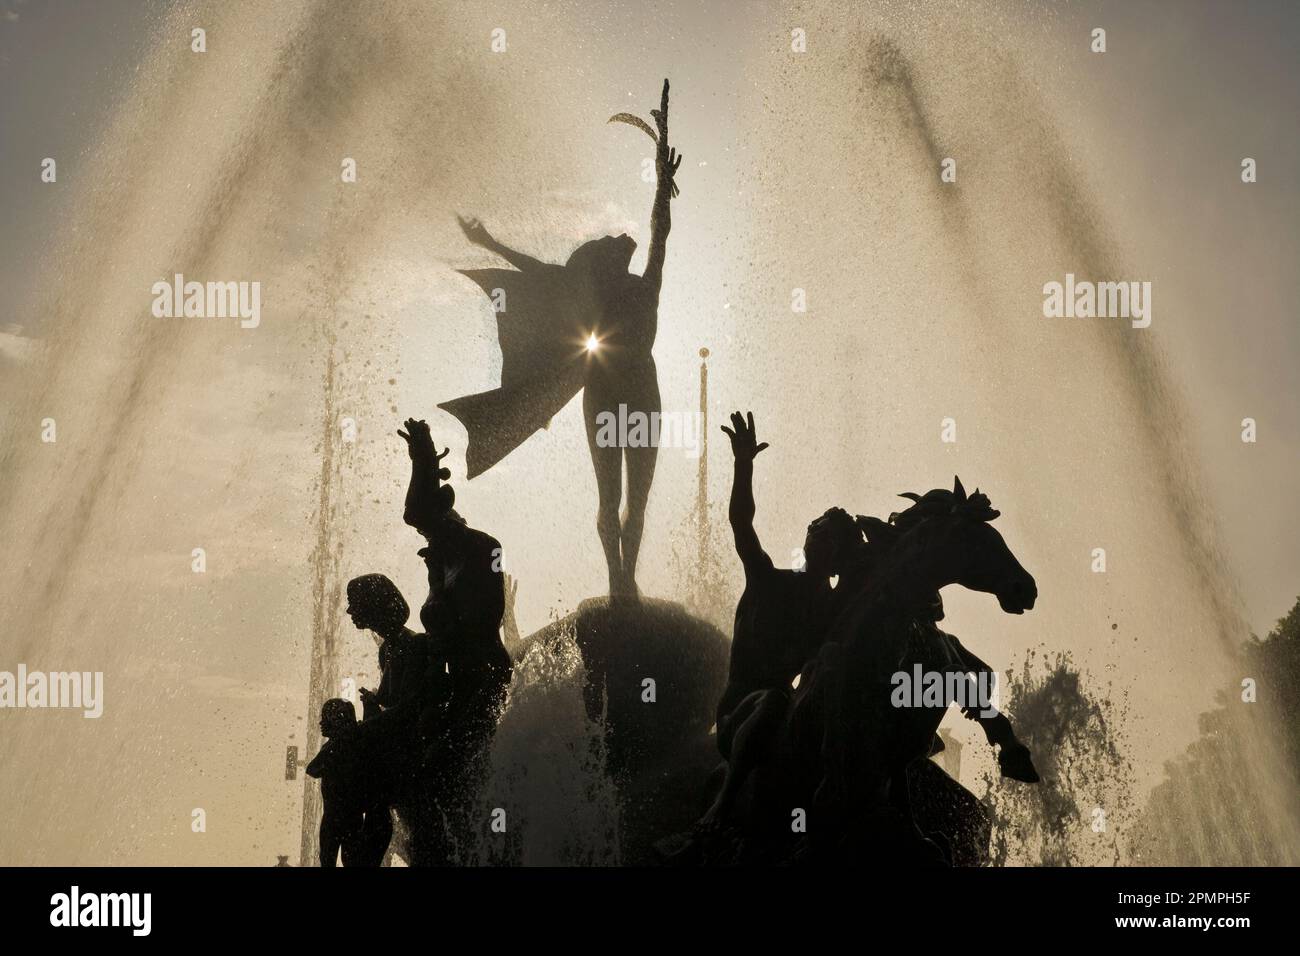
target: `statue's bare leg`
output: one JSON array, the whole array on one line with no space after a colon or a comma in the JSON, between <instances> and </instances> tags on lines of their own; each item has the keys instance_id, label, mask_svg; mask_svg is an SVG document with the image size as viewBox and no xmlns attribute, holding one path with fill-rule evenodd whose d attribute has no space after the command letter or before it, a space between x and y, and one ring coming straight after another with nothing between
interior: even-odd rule
<instances>
[{"instance_id":1,"label":"statue's bare leg","mask_svg":"<svg viewBox=\"0 0 1300 956\"><path fill-rule=\"evenodd\" d=\"M597 441L598 427L595 419L601 411L605 411L608 403L600 391L589 386L584 391L583 402L589 448L595 472L598 495L597 529L607 562L610 594L615 594L622 588L623 572L620 544L619 506L622 495L622 449L616 445L602 448Z\"/></svg>"},{"instance_id":2,"label":"statue's bare leg","mask_svg":"<svg viewBox=\"0 0 1300 956\"><path fill-rule=\"evenodd\" d=\"M621 533L623 564L624 586L629 593L636 593L635 575L638 555L644 529L644 520L650 488L656 467L658 449L654 447L627 450L628 473L628 490L626 511L623 516Z\"/></svg>"},{"instance_id":3,"label":"statue's bare leg","mask_svg":"<svg viewBox=\"0 0 1300 956\"><path fill-rule=\"evenodd\" d=\"M644 529L645 512L657 462L658 446L653 443L645 446L627 448L627 504L621 528L623 587L628 594L636 594L635 576L639 551ZM628 407L645 413L647 420L658 417L661 407L656 373L652 364L647 371L640 373Z\"/></svg>"}]
</instances>

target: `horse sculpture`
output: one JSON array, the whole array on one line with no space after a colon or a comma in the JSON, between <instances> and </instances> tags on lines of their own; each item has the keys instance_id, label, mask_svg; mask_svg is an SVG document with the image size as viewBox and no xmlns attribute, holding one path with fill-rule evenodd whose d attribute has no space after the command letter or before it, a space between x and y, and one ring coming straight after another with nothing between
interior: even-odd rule
<instances>
[{"instance_id":1,"label":"horse sculpture","mask_svg":"<svg viewBox=\"0 0 1300 956\"><path fill-rule=\"evenodd\" d=\"M907 801L906 772L912 762L929 756L954 686L986 666L933 624L942 617L937 592L951 583L996 596L1004 612L1019 614L1034 607L1037 585L989 522L999 515L980 491L968 496L958 479L952 491L937 489L923 496L907 495L915 504L886 522L869 518L858 520L869 542L870 566L842 585L856 590L830 628L819 653L805 665L778 734L762 755L733 754L733 760L756 760L727 815L745 835L748 846L768 848L762 855L785 859L793 852L854 859L884 854L940 863L946 858L940 847L923 837L912 821ZM893 706L894 674L911 672L917 663L925 672L943 675L944 696L937 706ZM1031 782L1038 779L1025 750L1000 714L984 725L991 742L1000 743L1003 775ZM809 839L803 842L790 821L804 811Z\"/></svg>"}]
</instances>

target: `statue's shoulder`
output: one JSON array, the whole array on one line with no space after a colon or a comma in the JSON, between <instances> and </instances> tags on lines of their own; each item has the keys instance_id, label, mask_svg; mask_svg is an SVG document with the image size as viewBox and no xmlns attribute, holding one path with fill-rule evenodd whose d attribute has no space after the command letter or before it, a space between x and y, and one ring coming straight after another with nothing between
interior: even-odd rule
<instances>
[{"instance_id":1,"label":"statue's shoulder","mask_svg":"<svg viewBox=\"0 0 1300 956\"><path fill-rule=\"evenodd\" d=\"M502 550L502 545L495 537L488 533L471 527L467 529L475 550L484 553L499 557Z\"/></svg>"}]
</instances>

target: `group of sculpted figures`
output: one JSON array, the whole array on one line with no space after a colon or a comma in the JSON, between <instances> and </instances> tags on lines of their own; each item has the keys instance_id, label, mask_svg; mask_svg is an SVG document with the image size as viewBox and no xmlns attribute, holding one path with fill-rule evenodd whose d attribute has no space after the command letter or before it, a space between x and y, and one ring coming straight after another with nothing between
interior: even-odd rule
<instances>
[{"instance_id":1,"label":"group of sculpted figures","mask_svg":"<svg viewBox=\"0 0 1300 956\"><path fill-rule=\"evenodd\" d=\"M341 854L345 866L378 866L383 862L392 836L391 807L406 821L411 838L407 852L411 863L445 863L452 854L451 839L470 811L476 766L490 742L512 674L512 663L500 636L506 601L499 541L469 526L454 508L454 490L444 482L449 476L424 421L408 420L401 434L408 446L412 466L403 519L428 541L418 553L428 570L429 594L419 613L423 635L408 629L409 606L394 583L382 574L368 574L350 580L347 587L347 612L358 629L371 631L379 642L380 686L358 691L364 712L358 723L353 704L344 698L325 701L320 719L321 734L329 739L305 771L321 779L324 808L320 830L321 865L333 866Z\"/></svg>"},{"instance_id":2,"label":"group of sculpted figures","mask_svg":"<svg viewBox=\"0 0 1300 956\"><path fill-rule=\"evenodd\" d=\"M709 807L685 843L666 853L670 862L904 859L941 865L953 859L944 834L921 832L909 809L908 767L936 752L938 725L951 702L980 725L1007 778L1032 783L1039 777L1011 725L975 688L987 688L991 669L936 623L944 618L939 589L952 584L995 595L1005 612L1021 614L1036 603L1036 585L989 522L998 516L985 495L955 486L910 496L912 506L883 520L831 508L809 525L800 569L776 568L754 532L753 461L768 446L757 442L753 417L733 414L727 428L736 462L729 516L746 582L735 616L728 683L717 709L716 742L723 761ZM505 700L513 665L500 636L507 597L499 542L464 523L426 423L408 419L402 432L413 464L403 519L423 536L430 592L420 612L423 635L408 629L409 607L390 579L371 573L348 582L348 615L379 640L379 688L361 691L362 720L347 699L328 700L319 719L326 743L306 771L322 780L321 866L380 866L392 837L392 811L408 825L410 863L434 865L454 860L455 836L486 825L471 818L475 783ZM597 529L607 563L611 600L637 603L636 567L657 448L602 446L596 418L603 411L660 411L653 347L676 171L682 159L668 143L668 85L665 81L654 128L621 113L655 139L657 179L646 268L640 277L627 268L637 244L626 235L587 241L562 266L545 264L500 244L477 220L460 220L467 237L515 266L464 272L495 300L502 360L501 387L440 404L466 426L468 478L481 474L549 422L580 389L598 492ZM943 694L921 706L899 705L895 678L917 669L943 677ZM624 462L627 472L627 506L621 518Z\"/></svg>"},{"instance_id":3,"label":"group of sculpted figures","mask_svg":"<svg viewBox=\"0 0 1300 956\"><path fill-rule=\"evenodd\" d=\"M735 460L729 518L746 583L736 611L728 683L716 712L717 745L727 765L720 789L696 830L704 843L719 829L737 832L778 858L796 848L820 859L858 859L877 853L919 861L952 862L944 834L923 834L915 825L909 804L908 767L943 748L936 732L948 707L955 702L983 731L1005 777L1032 784L1039 780L1030 755L988 692L996 679L988 665L936 625L944 616L939 590L952 584L995 595L1004 611L1019 615L1035 605L1037 585L990 523L999 514L979 490L968 495L958 478L953 488L906 495L913 506L884 520L831 508L808 525L800 569L777 569L754 531L753 461L768 445L757 441L753 416L734 413L727 428ZM934 674L938 697L920 703L896 693L899 675ZM792 812L805 815L803 827L791 828ZM796 831L808 834L808 840L791 840Z\"/></svg>"}]
</instances>

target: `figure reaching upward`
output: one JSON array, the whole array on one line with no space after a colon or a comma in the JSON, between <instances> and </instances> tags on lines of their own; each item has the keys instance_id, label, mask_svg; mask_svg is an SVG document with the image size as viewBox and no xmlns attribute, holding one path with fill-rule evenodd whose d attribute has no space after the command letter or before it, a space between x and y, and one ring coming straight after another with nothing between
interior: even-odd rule
<instances>
[{"instance_id":1,"label":"figure reaching upward","mask_svg":"<svg viewBox=\"0 0 1300 956\"><path fill-rule=\"evenodd\" d=\"M564 266L548 265L500 244L477 220L459 220L469 240L499 254L516 268L465 271L492 298L498 314L498 336L503 358L500 388L439 404L464 423L468 433L467 468L470 479L492 466L548 422L581 388L589 447L596 474L598 497L597 528L608 566L610 595L636 596L635 574L649 492L656 467L657 449L650 439L634 447L607 440L611 432L630 431L599 427L605 412L618 422L640 412L650 421L661 409L653 351L675 173L682 159L668 143L669 83L665 79L659 110L655 110L657 186L651 214L650 245L645 272L639 276L627 271L637 243L626 234L589 241L575 250ZM624 458L627 465L627 500L621 520Z\"/></svg>"}]
</instances>

